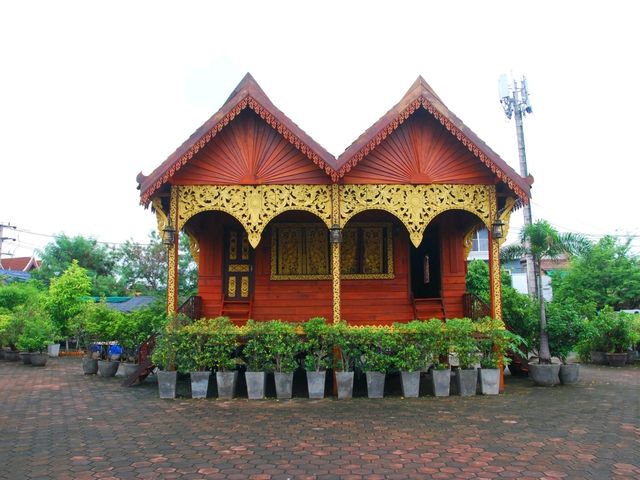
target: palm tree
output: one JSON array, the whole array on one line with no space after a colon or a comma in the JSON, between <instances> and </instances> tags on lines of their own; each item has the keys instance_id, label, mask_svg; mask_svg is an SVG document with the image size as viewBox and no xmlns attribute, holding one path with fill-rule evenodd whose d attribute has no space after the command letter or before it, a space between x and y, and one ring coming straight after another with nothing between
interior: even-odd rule
<instances>
[{"instance_id":1,"label":"palm tree","mask_svg":"<svg viewBox=\"0 0 640 480\"><path fill-rule=\"evenodd\" d=\"M551 359L548 335L546 327L546 310L542 292L541 271L541 258L556 258L563 254L575 255L584 252L592 245L583 235L572 233L560 233L552 227L550 223L544 220L538 220L533 223L524 227L521 233L520 244L516 244L505 247L501 252L501 259L517 259L529 253L533 259L537 290L537 297L540 307L539 319L540 339L538 356L540 364L551 364Z\"/></svg>"}]
</instances>

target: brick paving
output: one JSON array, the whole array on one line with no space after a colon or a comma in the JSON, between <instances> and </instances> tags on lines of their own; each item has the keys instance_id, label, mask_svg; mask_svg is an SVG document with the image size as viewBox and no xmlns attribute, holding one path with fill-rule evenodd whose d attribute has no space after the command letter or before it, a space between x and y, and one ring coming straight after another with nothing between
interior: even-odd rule
<instances>
[{"instance_id":1,"label":"brick paving","mask_svg":"<svg viewBox=\"0 0 640 480\"><path fill-rule=\"evenodd\" d=\"M581 383L573 387L535 388L528 379L507 377L507 392L497 397L463 397L403 399L397 394L378 401L355 397L352 401L294 399L290 401L204 400L159 400L154 383L123 389L118 378L84 377L79 358L57 358L42 369L0 361L0 479L401 479L405 478L478 479L640 479L640 365L614 369L583 365Z\"/></svg>"}]
</instances>

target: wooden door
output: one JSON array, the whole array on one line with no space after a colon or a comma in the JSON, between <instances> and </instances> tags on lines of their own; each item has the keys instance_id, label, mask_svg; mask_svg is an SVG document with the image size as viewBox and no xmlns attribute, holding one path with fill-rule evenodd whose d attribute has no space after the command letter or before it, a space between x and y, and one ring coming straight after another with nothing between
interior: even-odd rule
<instances>
[{"instance_id":1,"label":"wooden door","mask_svg":"<svg viewBox=\"0 0 640 480\"><path fill-rule=\"evenodd\" d=\"M253 250L248 241L247 235L244 229L240 227L230 227L225 230L225 236L224 249L225 253L224 272L224 296L226 300L245 301L249 301L253 290Z\"/></svg>"}]
</instances>

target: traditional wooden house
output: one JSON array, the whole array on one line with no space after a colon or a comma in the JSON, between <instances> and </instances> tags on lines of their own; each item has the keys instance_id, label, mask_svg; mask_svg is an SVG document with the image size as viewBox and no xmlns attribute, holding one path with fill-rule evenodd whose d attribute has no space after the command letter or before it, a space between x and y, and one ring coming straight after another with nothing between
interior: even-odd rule
<instances>
[{"instance_id":1,"label":"traditional wooden house","mask_svg":"<svg viewBox=\"0 0 640 480\"><path fill-rule=\"evenodd\" d=\"M138 175L141 203L156 210L159 230L169 233L174 241L169 253L168 311L177 311L177 248L174 230L187 232L199 267L198 296L192 299L199 316L227 315L239 321L278 319L301 321L317 315L354 324L386 324L418 318L448 318L464 316L466 260L474 231L481 227L492 229L508 222L511 211L529 200L532 178L523 179L457 118L420 76L402 99L337 158L333 157L275 106L248 73L223 106L149 176ZM501 317L499 261L499 238L490 234L491 308L493 316Z\"/></svg>"}]
</instances>

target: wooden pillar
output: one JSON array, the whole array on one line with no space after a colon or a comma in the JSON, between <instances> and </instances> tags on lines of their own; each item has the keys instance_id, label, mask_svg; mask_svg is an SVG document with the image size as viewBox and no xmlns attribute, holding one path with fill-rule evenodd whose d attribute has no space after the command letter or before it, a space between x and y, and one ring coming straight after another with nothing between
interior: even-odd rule
<instances>
[{"instance_id":1,"label":"wooden pillar","mask_svg":"<svg viewBox=\"0 0 640 480\"><path fill-rule=\"evenodd\" d=\"M168 263L167 286L167 313L170 315L176 313L178 308L178 261L179 241L178 218L178 186L172 186L171 189L169 217L176 230L174 234L174 238L173 245L168 248Z\"/></svg>"},{"instance_id":2,"label":"wooden pillar","mask_svg":"<svg viewBox=\"0 0 640 480\"><path fill-rule=\"evenodd\" d=\"M341 319L341 281L340 277L341 271L341 243L331 243L332 261L332 280L333 302L333 322L338 323ZM331 192L332 210L332 224L342 227L340 224L340 203L339 198L340 192L338 184L333 184Z\"/></svg>"}]
</instances>

